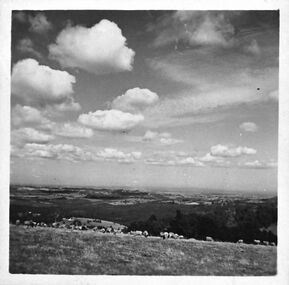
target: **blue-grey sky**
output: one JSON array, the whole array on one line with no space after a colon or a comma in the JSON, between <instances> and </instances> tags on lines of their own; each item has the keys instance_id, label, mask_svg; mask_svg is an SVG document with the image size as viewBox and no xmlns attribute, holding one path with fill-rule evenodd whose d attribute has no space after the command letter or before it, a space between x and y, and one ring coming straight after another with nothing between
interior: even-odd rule
<instances>
[{"instance_id":1,"label":"blue-grey sky","mask_svg":"<svg viewBox=\"0 0 289 285\"><path fill-rule=\"evenodd\" d=\"M200 188L239 191L277 191L278 99L279 15L277 11L14 11L12 24L11 141L11 183L86 185L111 187L126 186L142 188L154 187Z\"/></svg>"}]
</instances>

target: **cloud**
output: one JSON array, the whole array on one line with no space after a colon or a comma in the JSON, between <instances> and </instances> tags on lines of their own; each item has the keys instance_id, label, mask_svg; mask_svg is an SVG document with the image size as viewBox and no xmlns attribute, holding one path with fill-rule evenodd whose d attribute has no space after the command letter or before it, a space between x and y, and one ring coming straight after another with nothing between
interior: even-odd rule
<instances>
[{"instance_id":1,"label":"cloud","mask_svg":"<svg viewBox=\"0 0 289 285\"><path fill-rule=\"evenodd\" d=\"M124 152L113 148L105 148L101 150L95 151L88 151L80 147L69 144L48 144L30 143L26 143L23 148L19 148L13 147L11 155L24 158L42 158L60 160L66 160L74 162L81 161L106 161L122 163L131 163L135 162L141 158L142 153L137 151L128 152Z\"/></svg>"},{"instance_id":2,"label":"cloud","mask_svg":"<svg viewBox=\"0 0 289 285\"><path fill-rule=\"evenodd\" d=\"M57 117L65 115L66 112L77 112L81 110L82 108L80 104L76 102L75 102L73 97L66 98L64 102L47 105L45 107L45 112L47 115L48 116L53 117Z\"/></svg>"},{"instance_id":3,"label":"cloud","mask_svg":"<svg viewBox=\"0 0 289 285\"><path fill-rule=\"evenodd\" d=\"M157 132L155 132L148 130L147 130L143 138L144 141L151 141L157 138L159 137L157 136L161 135Z\"/></svg>"},{"instance_id":4,"label":"cloud","mask_svg":"<svg viewBox=\"0 0 289 285\"><path fill-rule=\"evenodd\" d=\"M234 27L231 23L229 17L227 17L225 13L212 11L208 12L200 11L177 11L172 14L168 14L160 18L156 26L150 28L150 30L154 30L156 35L153 44L154 47L158 47L168 45L173 43L177 44L180 42L190 46L209 45L225 47L229 47L233 45L235 31Z\"/></svg>"},{"instance_id":5,"label":"cloud","mask_svg":"<svg viewBox=\"0 0 289 285\"><path fill-rule=\"evenodd\" d=\"M206 153L204 156L198 157L196 159L201 162L204 163L205 166L214 167L219 167L217 168L223 167L221 168L229 167L231 166L231 162L229 160L225 160L224 157L216 156L214 156L210 153Z\"/></svg>"},{"instance_id":6,"label":"cloud","mask_svg":"<svg viewBox=\"0 0 289 285\"><path fill-rule=\"evenodd\" d=\"M237 147L230 147L225 145L217 144L219 145L212 146L210 151L211 155L221 157L238 157L242 155L249 155L256 154L257 151L255 149L246 147L239 146Z\"/></svg>"},{"instance_id":7,"label":"cloud","mask_svg":"<svg viewBox=\"0 0 289 285\"><path fill-rule=\"evenodd\" d=\"M205 14L195 28L195 20L194 13L191 13L190 19L186 18L186 22L188 22L186 33L188 36L188 42L192 45L196 44L207 45L215 45L226 46L231 45L231 38L234 33L234 27L228 22L226 20L223 14L219 14L215 15L211 14ZM182 13L187 13L184 11L179 11L175 14Z\"/></svg>"},{"instance_id":8,"label":"cloud","mask_svg":"<svg viewBox=\"0 0 289 285\"><path fill-rule=\"evenodd\" d=\"M250 43L250 44L245 46L244 49L245 51L254 55L260 55L261 51L257 41L254 38Z\"/></svg>"},{"instance_id":9,"label":"cloud","mask_svg":"<svg viewBox=\"0 0 289 285\"><path fill-rule=\"evenodd\" d=\"M201 156L196 153L189 153L181 151L161 151L155 152L144 158L144 163L149 165L168 166L185 166L198 167L229 168L243 168L262 169L277 168L277 162L273 160L269 160L268 162L261 162L258 160L245 162L236 160L232 160L233 157L240 157L241 155L254 154L257 152L252 149L246 147L242 147L230 148L226 147L221 148L219 144L217 150L216 146L212 147L215 154L209 153L204 154L206 155Z\"/></svg>"},{"instance_id":10,"label":"cloud","mask_svg":"<svg viewBox=\"0 0 289 285\"><path fill-rule=\"evenodd\" d=\"M224 159L222 157L218 157L214 156L210 153L208 153L198 159L200 160L200 161L208 163L215 162L220 163L224 162Z\"/></svg>"},{"instance_id":11,"label":"cloud","mask_svg":"<svg viewBox=\"0 0 289 285\"><path fill-rule=\"evenodd\" d=\"M151 128L159 126L188 125L186 124L216 122L214 121L223 120L228 115L224 112L234 106L244 103L258 102L260 98L254 95L249 88L245 88L241 91L238 87L232 88L217 89L219 90L199 93L196 94L187 92L174 97L169 98L169 97L161 101L156 105L144 111L145 120L144 125ZM222 113L217 113L218 110L222 110Z\"/></svg>"},{"instance_id":12,"label":"cloud","mask_svg":"<svg viewBox=\"0 0 289 285\"><path fill-rule=\"evenodd\" d=\"M176 164L179 165L188 165L200 167L203 167L204 165L203 163L199 161L192 157L185 157L187 158L180 159L176 161Z\"/></svg>"},{"instance_id":13,"label":"cloud","mask_svg":"<svg viewBox=\"0 0 289 285\"><path fill-rule=\"evenodd\" d=\"M267 162L261 162L258 160L254 160L256 161L251 161L239 164L239 167L244 168L260 169L275 168L277 167L277 163L273 161Z\"/></svg>"},{"instance_id":14,"label":"cloud","mask_svg":"<svg viewBox=\"0 0 289 285\"><path fill-rule=\"evenodd\" d=\"M239 128L240 126L240 130L241 129L247 132L256 132L258 130L258 126L255 123L251 122L242 122L244 123L240 124Z\"/></svg>"},{"instance_id":15,"label":"cloud","mask_svg":"<svg viewBox=\"0 0 289 285\"><path fill-rule=\"evenodd\" d=\"M145 160L145 164L151 165L166 166L174 166L176 165L175 161L171 160L162 160L151 158L149 158Z\"/></svg>"},{"instance_id":16,"label":"cloud","mask_svg":"<svg viewBox=\"0 0 289 285\"><path fill-rule=\"evenodd\" d=\"M164 150L166 151L155 151L150 155L147 158L152 160L161 161L175 160L180 158L184 158L192 155L186 152L182 151L168 150Z\"/></svg>"},{"instance_id":17,"label":"cloud","mask_svg":"<svg viewBox=\"0 0 289 285\"><path fill-rule=\"evenodd\" d=\"M12 93L23 100L28 104L52 104L61 103L72 97L73 89L73 83L75 83L75 77L64 71L55 70L45 65L41 65L34 59L29 58L19 61L13 66L11 84Z\"/></svg>"},{"instance_id":18,"label":"cloud","mask_svg":"<svg viewBox=\"0 0 289 285\"><path fill-rule=\"evenodd\" d=\"M39 52L35 50L34 45L31 39L27 38L23 38L25 39L21 39L18 43L16 49L23 54L29 54L33 55L38 58L42 58L42 56Z\"/></svg>"},{"instance_id":19,"label":"cloud","mask_svg":"<svg viewBox=\"0 0 289 285\"><path fill-rule=\"evenodd\" d=\"M13 12L13 19L21 23L26 23L28 22L30 26L29 30L32 32L39 34L43 34L47 32L53 28L53 27L52 23L48 21L44 13L38 13L34 16L28 16L25 12L21 11L17 12Z\"/></svg>"},{"instance_id":20,"label":"cloud","mask_svg":"<svg viewBox=\"0 0 289 285\"><path fill-rule=\"evenodd\" d=\"M275 90L269 93L269 98L275 101L278 101L279 97L279 93L278 90Z\"/></svg>"},{"instance_id":21,"label":"cloud","mask_svg":"<svg viewBox=\"0 0 289 285\"><path fill-rule=\"evenodd\" d=\"M53 123L42 114L42 112L37 109L30 106L25 106L17 105L13 107L11 119L13 126L17 127L24 126L37 126L43 129L49 129L51 128Z\"/></svg>"},{"instance_id":22,"label":"cloud","mask_svg":"<svg viewBox=\"0 0 289 285\"><path fill-rule=\"evenodd\" d=\"M153 92L148 89L143 89L136 87L137 88L130 89L125 92L126 93L122 95L113 100L112 105L112 109L117 109L123 111L133 112L137 111L141 111L150 106L158 102L159 98L157 94Z\"/></svg>"},{"instance_id":23,"label":"cloud","mask_svg":"<svg viewBox=\"0 0 289 285\"><path fill-rule=\"evenodd\" d=\"M64 123L60 124L56 124L54 128L53 129L53 134L57 135L58 136L73 138L89 138L93 136L93 130L90 129L79 125L75 123Z\"/></svg>"},{"instance_id":24,"label":"cloud","mask_svg":"<svg viewBox=\"0 0 289 285\"><path fill-rule=\"evenodd\" d=\"M275 161L271 161L266 163L267 167L272 168L277 168L278 166L278 162Z\"/></svg>"},{"instance_id":25,"label":"cloud","mask_svg":"<svg viewBox=\"0 0 289 285\"><path fill-rule=\"evenodd\" d=\"M158 113L157 110L159 108L156 108L152 111L146 112L144 113L145 119L142 125L148 128L154 129L162 127L174 127L181 126L181 127L194 124L201 124L214 123L223 120L228 117L228 113L225 112L212 114L208 113L202 114L196 114L194 115L188 114L188 116L184 116L181 114L174 115L167 112L163 110Z\"/></svg>"},{"instance_id":26,"label":"cloud","mask_svg":"<svg viewBox=\"0 0 289 285\"><path fill-rule=\"evenodd\" d=\"M164 151L162 152L155 152L149 157L145 161L146 164L158 165L163 166L181 166L204 167L227 167L231 166L231 162L226 160L222 157L216 157L208 153L203 156L197 155L197 153L189 153L181 151Z\"/></svg>"},{"instance_id":27,"label":"cloud","mask_svg":"<svg viewBox=\"0 0 289 285\"><path fill-rule=\"evenodd\" d=\"M170 45L174 45L175 51L180 52L191 47L204 48L224 48L228 51L228 48L238 48L242 46L242 52L253 55L260 55L261 51L260 47L256 39L252 39L251 30L242 26L237 26L240 22L241 17L246 14L238 11L194 11L183 10L164 14L158 18L156 24L149 24L147 31L155 33L155 37L152 46L157 48ZM257 28L255 25L253 31L257 29L262 29L264 32L264 27L260 27L258 22ZM245 18L241 20L246 20Z\"/></svg>"},{"instance_id":28,"label":"cloud","mask_svg":"<svg viewBox=\"0 0 289 285\"><path fill-rule=\"evenodd\" d=\"M190 154L182 151L158 151L160 152L155 152L149 157L145 159L145 164L164 166L186 166L201 167L205 166L203 162L199 161L198 159L194 157Z\"/></svg>"},{"instance_id":29,"label":"cloud","mask_svg":"<svg viewBox=\"0 0 289 285\"><path fill-rule=\"evenodd\" d=\"M201 167L206 166L201 162L192 157L186 157L184 158L176 157L168 159L160 158L153 158L153 157L145 160L145 163L150 165L169 166L186 166Z\"/></svg>"},{"instance_id":30,"label":"cloud","mask_svg":"<svg viewBox=\"0 0 289 285\"><path fill-rule=\"evenodd\" d=\"M268 66L262 62L262 68L257 67L257 59L246 56L237 56L236 53L227 55L228 56L213 54L199 50L190 50L180 54L173 53L157 59L152 59L147 62L154 72L155 70L159 80L169 80L170 84L177 83L178 89L167 93L160 101L143 112L145 119L144 125L150 128L154 128L154 126L161 126L181 124L186 124L203 121L211 121L223 119L226 117L225 111L242 104L250 104L266 102L271 98L270 93L278 87L278 67L272 66ZM262 90L257 90L256 86L262 86ZM214 65L210 64L214 61Z\"/></svg>"},{"instance_id":31,"label":"cloud","mask_svg":"<svg viewBox=\"0 0 289 285\"><path fill-rule=\"evenodd\" d=\"M183 142L183 140L176 139L172 138L160 138L160 143L164 145L172 145Z\"/></svg>"},{"instance_id":32,"label":"cloud","mask_svg":"<svg viewBox=\"0 0 289 285\"><path fill-rule=\"evenodd\" d=\"M149 130L147 130L142 140L146 142L155 142L159 143L163 145L172 145L183 142L183 140L172 138L172 136L170 133L166 132L160 133Z\"/></svg>"},{"instance_id":33,"label":"cloud","mask_svg":"<svg viewBox=\"0 0 289 285\"><path fill-rule=\"evenodd\" d=\"M47 20L46 16L42 13L37 13L35 17L30 16L29 15L28 20L30 24L30 31L40 34L46 33L48 31L52 29L52 24Z\"/></svg>"},{"instance_id":34,"label":"cloud","mask_svg":"<svg viewBox=\"0 0 289 285\"><path fill-rule=\"evenodd\" d=\"M164 166L180 166L203 167L210 167L223 168L232 167L230 160L226 160L222 157L216 157L208 153L203 156L198 155L195 153L190 153L179 151L167 151L163 152L155 152L144 160L145 164Z\"/></svg>"},{"instance_id":35,"label":"cloud","mask_svg":"<svg viewBox=\"0 0 289 285\"><path fill-rule=\"evenodd\" d=\"M64 160L74 161L85 160L93 160L93 154L87 151L86 151L79 147L73 145L65 144L47 144L27 143L23 148L18 150L13 154L19 157L32 158L44 158Z\"/></svg>"},{"instance_id":36,"label":"cloud","mask_svg":"<svg viewBox=\"0 0 289 285\"><path fill-rule=\"evenodd\" d=\"M12 143L16 145L20 145L27 142L31 143L33 142L41 144L45 144L49 142L54 139L54 136L45 133L32 128L20 128L22 129L13 130L11 133L11 137Z\"/></svg>"},{"instance_id":37,"label":"cloud","mask_svg":"<svg viewBox=\"0 0 289 285\"><path fill-rule=\"evenodd\" d=\"M13 12L12 15L13 19L14 19L20 22L21 23L25 23L27 21L27 17L25 13L22 11L18 11L20 12Z\"/></svg>"},{"instance_id":38,"label":"cloud","mask_svg":"<svg viewBox=\"0 0 289 285\"><path fill-rule=\"evenodd\" d=\"M73 98L71 97L64 102L59 104L54 105L53 107L56 111L60 112L73 111L80 111L81 109L81 105L79 103L75 102Z\"/></svg>"},{"instance_id":39,"label":"cloud","mask_svg":"<svg viewBox=\"0 0 289 285\"><path fill-rule=\"evenodd\" d=\"M256 160L252 162L247 162L243 164L243 166L251 168L258 168L262 167L263 164L257 160Z\"/></svg>"},{"instance_id":40,"label":"cloud","mask_svg":"<svg viewBox=\"0 0 289 285\"><path fill-rule=\"evenodd\" d=\"M109 161L114 160L121 163L131 163L141 158L142 154L143 153L134 151L136 152L125 153L119 150L112 148L106 148L102 150L101 150L96 153L96 157L102 159L107 160Z\"/></svg>"},{"instance_id":41,"label":"cloud","mask_svg":"<svg viewBox=\"0 0 289 285\"><path fill-rule=\"evenodd\" d=\"M84 125L95 129L111 131L125 131L130 130L144 120L143 115L139 114L133 114L124 112L117 110L111 109L113 110L98 110L94 112L90 112L87 114L81 114L78 119L78 122Z\"/></svg>"},{"instance_id":42,"label":"cloud","mask_svg":"<svg viewBox=\"0 0 289 285\"><path fill-rule=\"evenodd\" d=\"M67 27L57 36L56 43L49 46L50 57L56 60L64 67L80 68L86 71L96 74L104 74L132 70L132 65L135 53L134 51L126 46L126 39L122 34L121 29L113 22L104 19L90 28L79 26L71 27Z\"/></svg>"},{"instance_id":43,"label":"cloud","mask_svg":"<svg viewBox=\"0 0 289 285\"><path fill-rule=\"evenodd\" d=\"M254 58L241 56L238 54L229 54L223 53L219 55L207 49L202 50L189 50L181 54L172 53L161 58L147 60L148 65L153 71L157 72L166 78L182 85L182 92L186 89L191 92L191 97L198 94L203 96L207 93L217 93L231 90L236 93L230 95L232 101L241 102L242 98L247 99L262 101L268 100L268 95L274 87L278 87L278 67L266 64L266 61L262 62L263 66L261 68L257 66L259 61ZM262 90L257 93L256 86L262 86ZM226 94L225 101L227 101L229 94ZM220 100L220 105L223 105L223 100ZM235 92L238 87L240 92ZM246 91L247 97L243 95ZM224 96L215 96L218 98ZM211 64L214 60L214 65ZM230 79L230 84L227 83Z\"/></svg>"}]
</instances>

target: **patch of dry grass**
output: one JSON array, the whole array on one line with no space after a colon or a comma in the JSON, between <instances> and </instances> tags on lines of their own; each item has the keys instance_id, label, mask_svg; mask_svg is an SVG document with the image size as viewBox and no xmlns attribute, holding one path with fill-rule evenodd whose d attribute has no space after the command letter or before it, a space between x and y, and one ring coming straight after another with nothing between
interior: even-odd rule
<instances>
[{"instance_id":1,"label":"patch of dry grass","mask_svg":"<svg viewBox=\"0 0 289 285\"><path fill-rule=\"evenodd\" d=\"M48 274L82 274L134 275L243 275L276 275L276 247L270 247L241 244L206 242L197 241L193 242L174 240L148 239L141 237L132 237L127 235L119 236L89 232L72 232L68 230L45 228L24 229L25 227L10 225L10 273Z\"/></svg>"}]
</instances>

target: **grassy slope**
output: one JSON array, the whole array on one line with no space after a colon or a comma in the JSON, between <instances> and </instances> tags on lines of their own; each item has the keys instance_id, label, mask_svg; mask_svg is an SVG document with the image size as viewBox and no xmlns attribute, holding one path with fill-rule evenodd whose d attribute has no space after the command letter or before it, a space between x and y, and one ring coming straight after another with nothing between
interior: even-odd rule
<instances>
[{"instance_id":1,"label":"grassy slope","mask_svg":"<svg viewBox=\"0 0 289 285\"><path fill-rule=\"evenodd\" d=\"M270 247L239 244L177 240L162 240L154 238L149 238L125 236L116 236L91 232L72 232L62 229L43 228L25 229L25 227L10 225L10 273L59 274L86 274L149 275L272 275L276 273L276 247Z\"/></svg>"}]
</instances>

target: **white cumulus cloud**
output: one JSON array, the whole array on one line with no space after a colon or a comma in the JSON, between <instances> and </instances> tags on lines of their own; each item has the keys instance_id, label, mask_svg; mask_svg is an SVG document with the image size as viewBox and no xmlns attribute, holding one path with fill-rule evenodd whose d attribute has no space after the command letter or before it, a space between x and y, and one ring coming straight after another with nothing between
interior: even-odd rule
<instances>
[{"instance_id":1,"label":"white cumulus cloud","mask_svg":"<svg viewBox=\"0 0 289 285\"><path fill-rule=\"evenodd\" d=\"M20 98L29 104L36 104L60 103L70 98L73 92L73 83L75 83L75 77L64 71L54 70L47 66L41 65L34 59L29 58L19 61L13 66L11 84L12 93Z\"/></svg>"},{"instance_id":2,"label":"white cumulus cloud","mask_svg":"<svg viewBox=\"0 0 289 285\"><path fill-rule=\"evenodd\" d=\"M52 123L49 119L45 118L41 111L37 109L30 106L25 106L17 105L12 108L12 114L11 119L13 126L17 127L22 126L38 126L44 129L50 129L52 125Z\"/></svg>"},{"instance_id":3,"label":"white cumulus cloud","mask_svg":"<svg viewBox=\"0 0 289 285\"><path fill-rule=\"evenodd\" d=\"M171 145L183 142L183 140L172 138L172 136L170 133L166 132L161 132L163 133L156 132L149 130L147 130L142 140L146 142L155 142L159 143L163 145Z\"/></svg>"},{"instance_id":4,"label":"white cumulus cloud","mask_svg":"<svg viewBox=\"0 0 289 285\"><path fill-rule=\"evenodd\" d=\"M143 138L144 141L151 141L158 137L159 135L159 133L158 132L154 132L150 130L147 130Z\"/></svg>"},{"instance_id":5,"label":"white cumulus cloud","mask_svg":"<svg viewBox=\"0 0 289 285\"><path fill-rule=\"evenodd\" d=\"M112 108L115 109L131 112L144 110L145 108L154 104L159 101L159 96L155 93L151 91L148 89L143 89L136 87L137 88L130 89L125 92L126 93L122 95L113 100L112 104Z\"/></svg>"},{"instance_id":6,"label":"white cumulus cloud","mask_svg":"<svg viewBox=\"0 0 289 285\"><path fill-rule=\"evenodd\" d=\"M64 67L80 68L86 71L96 74L105 74L114 72L127 71L132 70L132 65L135 53L134 51L126 46L126 39L122 34L121 29L114 23L108 20L104 19L90 28L79 26L71 27L67 27L57 36L56 43L49 46L49 50L51 58L55 59Z\"/></svg>"},{"instance_id":7,"label":"white cumulus cloud","mask_svg":"<svg viewBox=\"0 0 289 285\"><path fill-rule=\"evenodd\" d=\"M31 143L26 143L24 148L17 151L14 155L21 157L40 158L46 158L64 160L74 161L87 160L93 160L93 153L86 151L79 147L73 145L65 144L49 144L43 145L45 144Z\"/></svg>"},{"instance_id":8,"label":"white cumulus cloud","mask_svg":"<svg viewBox=\"0 0 289 285\"><path fill-rule=\"evenodd\" d=\"M121 163L131 163L141 158L142 154L141 152L137 152L137 151L125 153L125 152L112 148L106 148L102 150L101 150L96 153L96 157L102 159L107 160L109 161L114 160Z\"/></svg>"},{"instance_id":9,"label":"white cumulus cloud","mask_svg":"<svg viewBox=\"0 0 289 285\"><path fill-rule=\"evenodd\" d=\"M160 143L164 145L171 145L183 142L183 140L176 139L172 138L160 138Z\"/></svg>"},{"instance_id":10,"label":"white cumulus cloud","mask_svg":"<svg viewBox=\"0 0 289 285\"><path fill-rule=\"evenodd\" d=\"M98 110L94 112L90 112L87 114L81 114L78 119L78 123L79 122L84 125L95 129L111 131L123 131L130 130L144 120L143 115L139 114L133 114L112 109L113 110Z\"/></svg>"},{"instance_id":11,"label":"white cumulus cloud","mask_svg":"<svg viewBox=\"0 0 289 285\"><path fill-rule=\"evenodd\" d=\"M11 133L11 135L12 143L16 145L26 143L28 142L31 143L33 142L41 144L45 144L49 142L54 139L54 136L37 130L32 128L20 128L22 129L13 130Z\"/></svg>"},{"instance_id":12,"label":"white cumulus cloud","mask_svg":"<svg viewBox=\"0 0 289 285\"><path fill-rule=\"evenodd\" d=\"M238 157L242 155L247 155L256 154L257 151L255 149L246 147L239 146L237 147L230 147L226 145L225 145L217 144L219 145L212 146L210 151L211 155L215 156L226 157Z\"/></svg>"},{"instance_id":13,"label":"white cumulus cloud","mask_svg":"<svg viewBox=\"0 0 289 285\"><path fill-rule=\"evenodd\" d=\"M66 160L74 162L81 161L104 161L122 163L133 163L140 159L142 155L142 153L138 151L124 152L114 148L105 148L97 151L93 150L89 151L77 146L69 144L49 144L31 143L27 143L21 148L17 147L13 147L11 154L15 156L26 158L41 158L59 160Z\"/></svg>"},{"instance_id":14,"label":"white cumulus cloud","mask_svg":"<svg viewBox=\"0 0 289 285\"><path fill-rule=\"evenodd\" d=\"M258 126L255 123L251 122L244 122L239 126L240 128L241 129L247 132L256 132L258 130Z\"/></svg>"},{"instance_id":15,"label":"white cumulus cloud","mask_svg":"<svg viewBox=\"0 0 289 285\"><path fill-rule=\"evenodd\" d=\"M224 161L222 157L218 157L214 156L210 153L208 153L198 159L203 162L209 163L213 162L220 163Z\"/></svg>"},{"instance_id":16,"label":"white cumulus cloud","mask_svg":"<svg viewBox=\"0 0 289 285\"><path fill-rule=\"evenodd\" d=\"M192 157L185 157L187 158L178 159L176 162L176 164L181 165L190 165L199 167L203 167L204 165L203 163Z\"/></svg>"},{"instance_id":17,"label":"white cumulus cloud","mask_svg":"<svg viewBox=\"0 0 289 285\"><path fill-rule=\"evenodd\" d=\"M53 128L53 133L56 135L64 137L77 138L89 138L93 136L93 130L90 129L82 126L75 123L62 123L64 124L59 124L55 125L54 130Z\"/></svg>"}]
</instances>

